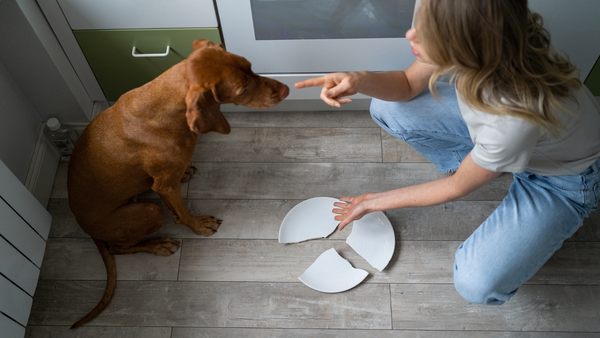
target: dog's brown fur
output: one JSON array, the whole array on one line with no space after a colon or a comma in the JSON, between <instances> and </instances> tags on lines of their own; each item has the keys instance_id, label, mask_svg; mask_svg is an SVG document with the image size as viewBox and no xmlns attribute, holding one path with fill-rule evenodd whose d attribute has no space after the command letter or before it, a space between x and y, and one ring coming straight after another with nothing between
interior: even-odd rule
<instances>
[{"instance_id":1,"label":"dog's brown fur","mask_svg":"<svg viewBox=\"0 0 600 338\"><path fill-rule=\"evenodd\" d=\"M195 40L194 50L187 59L177 64L149 83L122 95L114 105L96 117L82 133L71 156L68 171L68 190L70 207L82 229L93 238L106 265L108 280L104 296L95 309L74 324L72 328L80 326L97 316L110 303L116 283L115 254L146 252L167 256L175 252L179 246L178 241L163 237L143 240L146 236L157 231L163 224L163 212L157 204L146 202L136 202L136 195L151 189L159 195L170 211L176 223L185 224L197 234L208 236L217 231L221 221L211 216L191 217L182 199L180 182L188 180L195 170L190 164L198 135L214 131L223 134L230 133L230 126L220 111L220 104L233 103L255 108L266 108L276 105L288 95L290 88L274 80L258 76L251 71L250 63L242 57L226 52L223 47L204 40Z\"/></svg>"}]
</instances>

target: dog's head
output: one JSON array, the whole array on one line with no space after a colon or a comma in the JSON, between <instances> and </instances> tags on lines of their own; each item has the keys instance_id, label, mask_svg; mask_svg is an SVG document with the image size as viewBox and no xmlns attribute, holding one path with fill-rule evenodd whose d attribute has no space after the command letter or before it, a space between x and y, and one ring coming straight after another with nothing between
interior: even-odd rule
<instances>
[{"instance_id":1,"label":"dog's head","mask_svg":"<svg viewBox=\"0 0 600 338\"><path fill-rule=\"evenodd\" d=\"M227 135L230 131L230 127L220 110L220 105L228 103L261 109L272 107L281 102L289 93L289 88L278 81L260 76L252 72L250 63L243 57L227 52L221 44L216 45L209 40L196 40L193 45L194 50L187 59L186 71L187 81L189 88L186 98L187 110L186 116L190 130L198 134L202 134L212 131Z\"/></svg>"}]
</instances>

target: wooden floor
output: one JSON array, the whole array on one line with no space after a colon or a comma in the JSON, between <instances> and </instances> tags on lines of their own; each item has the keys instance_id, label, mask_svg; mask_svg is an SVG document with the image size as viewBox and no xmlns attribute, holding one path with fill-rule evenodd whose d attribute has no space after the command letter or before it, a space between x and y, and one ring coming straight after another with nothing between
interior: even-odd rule
<instances>
[{"instance_id":1,"label":"wooden floor","mask_svg":"<svg viewBox=\"0 0 600 338\"><path fill-rule=\"evenodd\" d=\"M69 331L68 327L95 306L103 294L106 276L101 258L90 238L81 231L68 207L65 164L60 165L49 207L53 221L26 337L107 337L180 338L203 337L484 337L600 337L600 212L593 214L584 225L509 302L501 306L472 305L462 299L453 287L452 268L455 250L500 203L513 178L506 174L464 199L435 207L386 211L394 227L397 241L394 257L383 273L375 270L344 242L352 228L335 232L330 238L286 245L277 242L280 223L291 208L303 200L320 196L341 197L417 184L444 176L412 149L380 129L365 111L336 112L259 112L226 114L233 130L230 135L209 134L201 136L193 159L199 173L183 187L183 194L192 215L209 214L224 220L217 234L211 237L196 236L185 226L175 224L167 210L164 225L158 234L182 240L181 249L169 257L142 254L117 256L118 278L117 289L112 302L103 313L84 327ZM370 274L363 283L346 292L334 294L318 293L296 279L321 253L333 247L356 267L366 270ZM148 192L142 198L157 199L157 195Z\"/></svg>"}]
</instances>

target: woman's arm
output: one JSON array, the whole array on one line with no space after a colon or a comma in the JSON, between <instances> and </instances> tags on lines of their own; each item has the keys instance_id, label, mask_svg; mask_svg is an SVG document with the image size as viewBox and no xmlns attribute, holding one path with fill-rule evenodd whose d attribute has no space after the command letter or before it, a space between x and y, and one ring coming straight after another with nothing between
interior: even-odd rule
<instances>
[{"instance_id":1,"label":"woman's arm","mask_svg":"<svg viewBox=\"0 0 600 338\"><path fill-rule=\"evenodd\" d=\"M354 197L344 197L339 199L347 203L336 202L334 205L339 208L332 211L338 215L334 219L340 221L339 230L343 229L349 223L362 217L370 212L409 207L417 207L441 204L465 196L481 187L494 178L499 176L502 172L495 172L482 168L473 161L470 154L468 154L454 175L446 177L426 183L379 193L370 193Z\"/></svg>"},{"instance_id":2,"label":"woman's arm","mask_svg":"<svg viewBox=\"0 0 600 338\"><path fill-rule=\"evenodd\" d=\"M302 88L318 86L323 86L320 98L329 105L339 107L344 104L351 102L351 99L347 97L355 94L360 93L376 98L387 101L408 101L423 91L428 85L429 79L437 66L417 60L404 71L372 72L368 71L341 73L333 73L322 77L309 79L295 84L295 88Z\"/></svg>"}]
</instances>

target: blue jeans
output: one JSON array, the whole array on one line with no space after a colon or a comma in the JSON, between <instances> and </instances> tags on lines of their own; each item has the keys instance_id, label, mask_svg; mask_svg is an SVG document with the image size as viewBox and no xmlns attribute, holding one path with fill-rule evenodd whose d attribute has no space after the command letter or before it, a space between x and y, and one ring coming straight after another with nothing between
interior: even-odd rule
<instances>
[{"instance_id":1,"label":"blue jeans","mask_svg":"<svg viewBox=\"0 0 600 338\"><path fill-rule=\"evenodd\" d=\"M543 176L529 172L513 173L514 179L507 195L499 206L456 251L454 267L454 283L456 289L468 302L495 305L500 305L507 301L517 292L518 288L535 274L561 245L567 239L572 236L591 212L597 209L600 192L600 159L579 175ZM373 99L371 106L371 116L386 131L409 144L435 165L437 169L444 172L457 169L461 162L473 147L466 124L459 111L454 85L446 83L438 83L441 101L435 100L427 90L409 102L389 102Z\"/></svg>"}]
</instances>

